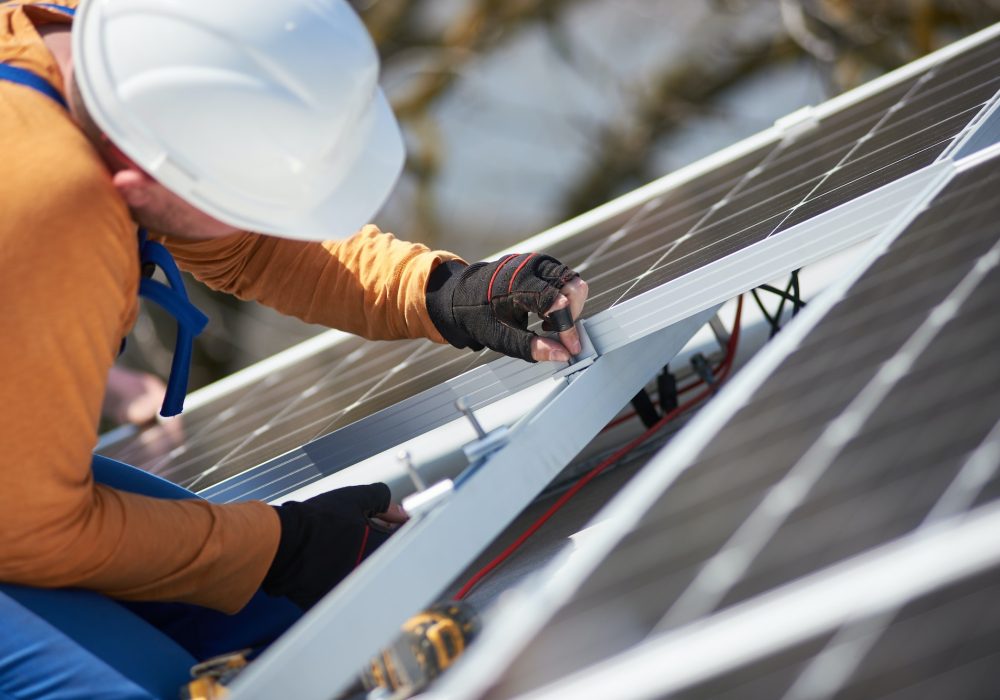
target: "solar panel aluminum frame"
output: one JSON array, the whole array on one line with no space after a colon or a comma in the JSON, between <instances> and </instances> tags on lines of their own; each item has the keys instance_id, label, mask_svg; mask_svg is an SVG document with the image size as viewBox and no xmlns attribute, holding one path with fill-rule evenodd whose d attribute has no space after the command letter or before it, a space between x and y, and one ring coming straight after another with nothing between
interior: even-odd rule
<instances>
[{"instance_id":1,"label":"solar panel aluminum frame","mask_svg":"<svg viewBox=\"0 0 1000 700\"><path fill-rule=\"evenodd\" d=\"M954 143L952 148L943 153L941 157L952 157L955 161L963 159L1000 141L1000 92L994 96L992 101L974 121L967 128L965 136Z\"/></svg>"},{"instance_id":2,"label":"solar panel aluminum frame","mask_svg":"<svg viewBox=\"0 0 1000 700\"><path fill-rule=\"evenodd\" d=\"M775 337L672 441L670 445L655 457L595 519L602 521L602 527L573 551L573 557L559 557L530 585L511 591L488 622L480 641L449 674L435 692L446 698L475 698L496 681L517 654L570 598L582 582L635 526L640 515L646 512L654 500L677 479L735 411L741 407L836 304L868 268L950 180L959 168L952 161L942 161L927 168L933 175L922 181L923 189L915 189L908 205L895 213L891 221L883 225L875 242L860 264L801 311L796 320ZM975 158L962 164L967 167Z\"/></svg>"},{"instance_id":3,"label":"solar panel aluminum frame","mask_svg":"<svg viewBox=\"0 0 1000 700\"><path fill-rule=\"evenodd\" d=\"M232 688L234 700L257 697L282 697L293 686L296 698L325 700L348 686L364 663L397 634L401 624L415 611L431 603L607 423L661 366L678 352L715 311L713 307L662 330L643 343L635 343L601 356L591 367L562 380L566 386L536 412L512 427L507 444L494 454L445 501L435 509L406 525L238 677Z\"/></svg>"}]
</instances>

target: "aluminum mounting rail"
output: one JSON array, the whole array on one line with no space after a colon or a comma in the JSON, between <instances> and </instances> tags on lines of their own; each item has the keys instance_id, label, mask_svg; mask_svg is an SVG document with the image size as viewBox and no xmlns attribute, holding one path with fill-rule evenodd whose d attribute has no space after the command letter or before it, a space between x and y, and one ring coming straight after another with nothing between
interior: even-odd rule
<instances>
[{"instance_id":1,"label":"aluminum mounting rail","mask_svg":"<svg viewBox=\"0 0 1000 700\"><path fill-rule=\"evenodd\" d=\"M632 343L598 357L590 367L558 381L550 399L511 428L505 445L491 456L444 501L421 517L414 518L241 674L232 687L233 699L292 697L302 700L328 700L351 684L367 660L396 636L406 618L433 601L650 379L716 311L713 306L656 332L643 343Z\"/></svg>"}]
</instances>

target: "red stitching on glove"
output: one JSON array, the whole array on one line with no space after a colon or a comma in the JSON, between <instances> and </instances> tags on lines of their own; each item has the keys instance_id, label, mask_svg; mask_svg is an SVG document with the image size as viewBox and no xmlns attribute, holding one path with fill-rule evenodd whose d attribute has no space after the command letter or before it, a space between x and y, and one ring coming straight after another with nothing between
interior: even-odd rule
<instances>
[{"instance_id":1,"label":"red stitching on glove","mask_svg":"<svg viewBox=\"0 0 1000 700\"><path fill-rule=\"evenodd\" d=\"M492 290L493 284L498 274L504 265L511 260L520 254L515 253L509 255L498 265L491 278L488 287L487 300L488 304L492 298Z\"/></svg>"},{"instance_id":2,"label":"red stitching on glove","mask_svg":"<svg viewBox=\"0 0 1000 700\"><path fill-rule=\"evenodd\" d=\"M515 272L510 281L508 290L508 294L512 293L513 284L517 276L523 267L529 262L531 258L535 257L538 253L531 253L518 267Z\"/></svg>"},{"instance_id":3,"label":"red stitching on glove","mask_svg":"<svg viewBox=\"0 0 1000 700\"><path fill-rule=\"evenodd\" d=\"M357 560L355 564L355 568L360 565L363 560L366 546L370 531L370 525L366 525L360 549Z\"/></svg>"}]
</instances>

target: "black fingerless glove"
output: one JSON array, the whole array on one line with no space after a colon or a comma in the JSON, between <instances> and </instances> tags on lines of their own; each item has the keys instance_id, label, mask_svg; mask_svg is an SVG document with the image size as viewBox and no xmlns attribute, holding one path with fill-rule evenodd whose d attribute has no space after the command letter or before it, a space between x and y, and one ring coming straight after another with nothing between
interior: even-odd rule
<instances>
[{"instance_id":1,"label":"black fingerless glove","mask_svg":"<svg viewBox=\"0 0 1000 700\"><path fill-rule=\"evenodd\" d=\"M388 511L391 495L387 484L375 483L370 485L341 488L314 497L303 502L287 502L275 508L281 522L281 534L277 553L262 584L265 593L275 596L285 596L304 609L308 609L344 578L365 558L388 538L390 532L372 525L367 516Z\"/></svg>"},{"instance_id":2,"label":"black fingerless glove","mask_svg":"<svg viewBox=\"0 0 1000 700\"><path fill-rule=\"evenodd\" d=\"M488 347L504 354L532 361L530 344L534 334L527 330L528 313L544 314L552 305L565 284L579 275L549 255L531 254L511 254L493 263L478 263L468 266L454 261L441 264L430 275L427 286L426 303L430 318L444 338L456 347L478 350Z\"/></svg>"}]
</instances>

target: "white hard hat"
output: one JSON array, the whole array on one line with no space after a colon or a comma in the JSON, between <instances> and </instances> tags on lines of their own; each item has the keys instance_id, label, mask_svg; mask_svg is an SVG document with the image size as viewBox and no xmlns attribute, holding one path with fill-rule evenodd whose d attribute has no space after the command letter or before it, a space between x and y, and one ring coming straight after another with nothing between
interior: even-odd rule
<instances>
[{"instance_id":1,"label":"white hard hat","mask_svg":"<svg viewBox=\"0 0 1000 700\"><path fill-rule=\"evenodd\" d=\"M74 75L91 116L112 142L156 180L194 206L224 222L240 228L294 238L317 240L345 237L367 223L386 199L402 168L405 152L397 123L378 84L378 55L361 21L344 0L83 0L73 22Z\"/></svg>"}]
</instances>

